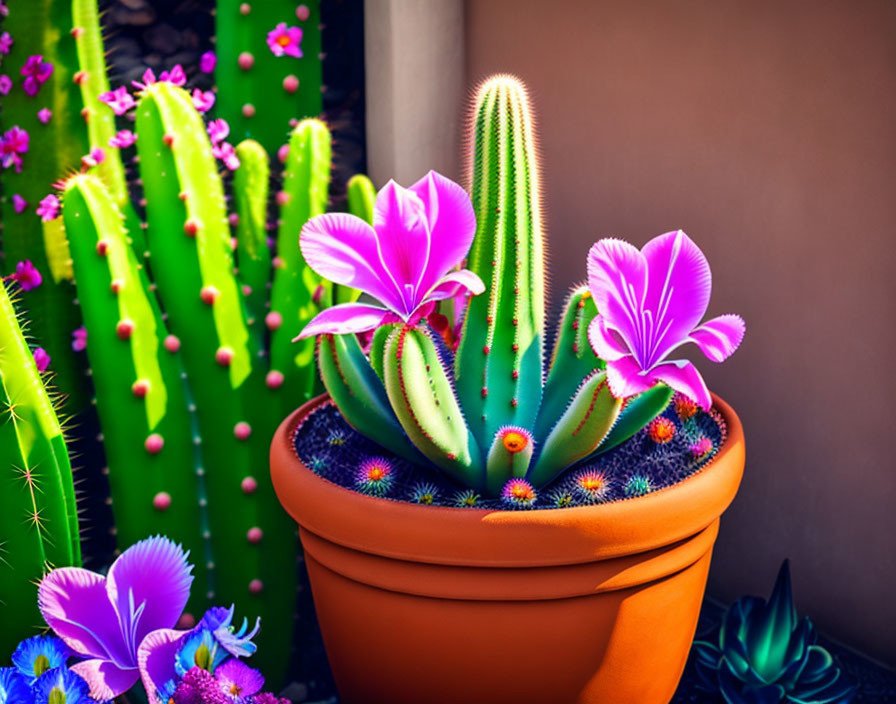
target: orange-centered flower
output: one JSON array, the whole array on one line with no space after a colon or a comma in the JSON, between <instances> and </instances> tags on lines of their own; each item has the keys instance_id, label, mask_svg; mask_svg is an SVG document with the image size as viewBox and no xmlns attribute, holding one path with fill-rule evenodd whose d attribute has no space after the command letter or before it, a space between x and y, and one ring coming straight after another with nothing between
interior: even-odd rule
<instances>
[{"instance_id":1,"label":"orange-centered flower","mask_svg":"<svg viewBox=\"0 0 896 704\"><path fill-rule=\"evenodd\" d=\"M514 431L509 431L504 435L503 440L504 447L511 453L516 453L525 449L528 445L528 438L520 432Z\"/></svg>"}]
</instances>

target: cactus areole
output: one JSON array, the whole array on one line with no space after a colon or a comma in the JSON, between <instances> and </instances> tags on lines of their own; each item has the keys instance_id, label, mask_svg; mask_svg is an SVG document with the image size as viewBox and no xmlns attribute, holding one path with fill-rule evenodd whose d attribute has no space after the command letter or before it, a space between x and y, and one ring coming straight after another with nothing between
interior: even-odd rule
<instances>
[{"instance_id":1,"label":"cactus areole","mask_svg":"<svg viewBox=\"0 0 896 704\"><path fill-rule=\"evenodd\" d=\"M316 314L295 339L317 338L318 368L328 394L307 403L281 424L271 449L272 475L279 500L298 522L324 639L343 702L417 702L422 690L431 704L476 700L665 704L673 695L693 637L720 515L735 496L743 470L744 446L740 423L731 408L710 393L695 366L676 352L690 342L716 363L733 353L745 334L741 317L727 314L702 323L711 289L709 264L697 245L680 229L658 236L639 249L618 239L600 239L587 254L588 285L576 287L566 299L550 356L545 355L544 243L533 119L525 89L517 79L504 75L485 80L476 95L472 116L471 192L432 172L407 189L391 182L377 194L370 224L349 214L315 216L301 229L300 250L310 269L337 285L362 291L368 298L341 303ZM537 643L539 668L520 669L531 657ZM390 653L370 667L369 653Z\"/></svg>"}]
</instances>

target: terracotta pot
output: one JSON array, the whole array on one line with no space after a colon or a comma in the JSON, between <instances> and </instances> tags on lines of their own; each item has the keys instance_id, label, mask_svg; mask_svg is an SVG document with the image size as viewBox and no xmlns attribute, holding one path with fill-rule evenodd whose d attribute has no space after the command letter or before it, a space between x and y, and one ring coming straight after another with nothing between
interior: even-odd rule
<instances>
[{"instance_id":1,"label":"terracotta pot","mask_svg":"<svg viewBox=\"0 0 896 704\"><path fill-rule=\"evenodd\" d=\"M732 501L741 480L745 456L743 429L734 411L717 396L713 401L728 423L728 440L712 463L683 482L639 498L607 504L556 510L502 511L423 506L368 497L322 480L298 460L291 440L300 421L329 398L322 396L308 402L284 421L272 442L271 459L273 482L281 502L298 524L325 646L344 704L665 704L671 699L685 665L701 605L720 515Z\"/></svg>"}]
</instances>

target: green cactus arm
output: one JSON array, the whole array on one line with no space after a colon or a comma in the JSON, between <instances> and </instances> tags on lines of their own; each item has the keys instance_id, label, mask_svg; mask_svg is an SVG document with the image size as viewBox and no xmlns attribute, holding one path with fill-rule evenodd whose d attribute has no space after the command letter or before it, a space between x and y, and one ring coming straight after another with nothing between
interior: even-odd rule
<instances>
[{"instance_id":1,"label":"green cactus arm","mask_svg":"<svg viewBox=\"0 0 896 704\"><path fill-rule=\"evenodd\" d=\"M269 296L268 285L271 273L271 256L268 244L267 223L267 208L270 171L268 154L256 140L244 140L234 148L241 164L233 176L233 194L238 220L236 228L237 244L237 261L240 280L243 286L249 315L249 326L261 335Z\"/></svg>"},{"instance_id":2,"label":"green cactus arm","mask_svg":"<svg viewBox=\"0 0 896 704\"><path fill-rule=\"evenodd\" d=\"M535 427L535 437L542 441L554 426L569 404L569 400L577 390L583 379L595 370L605 368L605 363L595 355L588 339L588 327L591 321L598 313L592 297L586 286L575 287L568 297L559 324L548 375L545 383L543 399Z\"/></svg>"},{"instance_id":3,"label":"green cactus arm","mask_svg":"<svg viewBox=\"0 0 896 704\"><path fill-rule=\"evenodd\" d=\"M149 291L146 275L129 243L123 217L112 195L97 177L80 174L67 179L64 187L63 213L70 242L78 295L89 339L88 352L101 426L105 429L104 444L118 544L124 548L152 534L165 534L183 544L194 555L196 583L210 589L211 575L207 573L207 560L200 559L209 549L202 535L207 516L199 495L205 493L201 459L196 457L187 400L182 386L179 357L164 347L167 334L156 299ZM203 603L200 590L192 601L193 609Z\"/></svg>"},{"instance_id":4,"label":"green cactus arm","mask_svg":"<svg viewBox=\"0 0 896 704\"><path fill-rule=\"evenodd\" d=\"M536 487L545 485L564 469L592 453L601 443L610 431L618 417L622 406L622 400L612 396L604 371L596 371L584 381L570 403L568 408L545 440L538 456L527 477Z\"/></svg>"},{"instance_id":5,"label":"green cactus arm","mask_svg":"<svg viewBox=\"0 0 896 704\"><path fill-rule=\"evenodd\" d=\"M484 490L484 472L480 450L465 420L447 373L433 341L427 332L405 324L392 331L386 344L384 358L385 386L390 403L400 423L416 447L434 464L474 489Z\"/></svg>"},{"instance_id":6,"label":"green cactus arm","mask_svg":"<svg viewBox=\"0 0 896 704\"><path fill-rule=\"evenodd\" d=\"M478 223L467 266L485 282L488 294L471 298L456 359L457 391L480 445L487 444L502 425L533 426L542 396L543 368L542 354L544 319L544 269L542 221L539 199L539 178L532 117L525 88L517 79L500 75L486 82L479 90L473 120L472 202Z\"/></svg>"},{"instance_id":7,"label":"green cactus arm","mask_svg":"<svg viewBox=\"0 0 896 704\"><path fill-rule=\"evenodd\" d=\"M32 634L42 626L37 608L35 584L49 568L80 564L80 546L72 474L61 427L22 331L4 285L0 284L0 584L4 585L0 593L0 650L11 653L19 640Z\"/></svg>"},{"instance_id":8,"label":"green cactus arm","mask_svg":"<svg viewBox=\"0 0 896 704\"><path fill-rule=\"evenodd\" d=\"M279 316L280 324L272 333L270 355L271 369L284 375L283 396L285 404L280 410L284 416L296 406L311 398L315 391L317 379L314 369L314 340L310 338L296 342L292 342L320 309L330 306L332 285L324 281L307 266L298 247L298 237L303 226L310 218L325 212L327 206L331 156L331 137L327 126L321 120L307 119L301 121L292 132L285 168L277 242L277 258L271 295L271 312Z\"/></svg>"},{"instance_id":9,"label":"green cactus arm","mask_svg":"<svg viewBox=\"0 0 896 704\"><path fill-rule=\"evenodd\" d=\"M382 325L376 329L372 337L368 354L371 366L379 378L385 383L385 372L384 368L385 354L385 348L389 337L395 329L401 326L400 322L395 324L390 324Z\"/></svg>"},{"instance_id":10,"label":"green cactus arm","mask_svg":"<svg viewBox=\"0 0 896 704\"><path fill-rule=\"evenodd\" d=\"M410 442L393 411L381 379L376 373L362 350L355 335L322 335L318 343L318 365L325 387L347 422L362 433L398 455L413 462L426 464L426 460Z\"/></svg>"},{"instance_id":11,"label":"green cactus arm","mask_svg":"<svg viewBox=\"0 0 896 704\"><path fill-rule=\"evenodd\" d=\"M298 18L297 3L281 0L247 3L240 0L218 0L215 14L217 58L215 80L220 89L217 93L216 115L227 120L237 140L249 137L259 140L271 156L276 154L293 119L319 115L323 111L321 44L319 0L308 0L299 6L307 8L307 18ZM267 43L267 36L280 22L302 29L301 58L288 55L275 56Z\"/></svg>"},{"instance_id":12,"label":"green cactus arm","mask_svg":"<svg viewBox=\"0 0 896 704\"><path fill-rule=\"evenodd\" d=\"M78 87L73 80L77 67L75 40L70 33L72 26L71 0L21 0L14 3L7 17L3 18L3 31L8 31L14 40L10 53L3 57L3 73L9 75L16 85L2 99L2 132L18 126L30 135L28 152L22 155L21 173L11 167L3 171L3 196L0 200L0 224L5 256L0 265L8 274L19 261L30 260L43 276L43 285L21 294L18 304L30 321L30 336L50 354L55 386L67 397L66 410L73 413L85 408L89 400L89 389L81 358L71 354L69 335L80 325L79 312L73 302L74 288L69 280L56 280L52 277L43 237L43 224L35 212L41 199L50 193L52 183L63 173L80 164L79 159L87 150L87 137L80 111L81 105ZM53 73L34 97L28 96L22 88L19 70L31 55L40 55L53 66ZM20 214L14 209L13 194L27 201L27 206ZM47 123L41 122L36 115L45 106L53 114Z\"/></svg>"},{"instance_id":13,"label":"green cactus arm","mask_svg":"<svg viewBox=\"0 0 896 704\"><path fill-rule=\"evenodd\" d=\"M356 174L349 179L346 187L348 207L350 213L364 220L369 224L373 225L373 210L376 194L372 181L364 174ZM361 293L358 289L339 285L333 285L333 297L334 303L339 304L353 302L359 298Z\"/></svg>"},{"instance_id":14,"label":"green cactus arm","mask_svg":"<svg viewBox=\"0 0 896 704\"><path fill-rule=\"evenodd\" d=\"M164 81L148 86L137 106L138 153L147 209L148 234L153 274L171 331L181 342L181 356L197 407L207 483L211 543L215 556L216 590L207 597L218 603L232 603L246 616L260 615L266 625L259 642L260 661L275 679L286 671L293 621L283 615L292 613L295 595L295 572L281 568L295 559L295 535L269 484L265 446L273 434L271 409L284 391L271 379L265 393L258 348L246 322L242 297L235 277L223 188L203 122L185 91Z\"/></svg>"},{"instance_id":15,"label":"green cactus arm","mask_svg":"<svg viewBox=\"0 0 896 704\"><path fill-rule=\"evenodd\" d=\"M664 384L659 383L652 388L628 400L625 404L616 423L603 442L592 455L599 455L617 446L630 438L666 409L674 394L673 390Z\"/></svg>"},{"instance_id":16,"label":"green cactus arm","mask_svg":"<svg viewBox=\"0 0 896 704\"><path fill-rule=\"evenodd\" d=\"M141 256L145 251L145 237L138 217L132 205L127 185L126 171L118 149L109 146L109 140L116 135L115 111L98 99L100 95L110 90L97 0L71 0L72 24L72 35L75 39L79 70L75 77L80 89L83 118L86 122L90 148L99 147L105 151L105 159L96 167L96 171L109 190L115 202L125 217L126 228L136 250Z\"/></svg>"},{"instance_id":17,"label":"green cactus arm","mask_svg":"<svg viewBox=\"0 0 896 704\"><path fill-rule=\"evenodd\" d=\"M524 478L528 471L535 447L529 432L524 429L507 427L496 433L487 457L487 486L489 494L493 496L498 496L508 480L514 477Z\"/></svg>"}]
</instances>

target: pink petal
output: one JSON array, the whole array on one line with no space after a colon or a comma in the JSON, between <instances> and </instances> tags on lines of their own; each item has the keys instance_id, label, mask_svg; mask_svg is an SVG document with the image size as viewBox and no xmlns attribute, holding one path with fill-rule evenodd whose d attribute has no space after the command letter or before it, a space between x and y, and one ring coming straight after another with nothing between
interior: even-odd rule
<instances>
[{"instance_id":1,"label":"pink petal","mask_svg":"<svg viewBox=\"0 0 896 704\"><path fill-rule=\"evenodd\" d=\"M643 373L637 361L630 354L615 360L607 361L607 379L612 395L617 398L625 398L645 391L652 387L654 383L653 379Z\"/></svg>"},{"instance_id":2,"label":"pink petal","mask_svg":"<svg viewBox=\"0 0 896 704\"><path fill-rule=\"evenodd\" d=\"M683 394L698 404L705 410L709 410L712 405L710 393L701 375L691 362L684 360L672 360L660 364L650 370L649 377L653 380L664 382L673 389Z\"/></svg>"},{"instance_id":3,"label":"pink petal","mask_svg":"<svg viewBox=\"0 0 896 704\"><path fill-rule=\"evenodd\" d=\"M423 291L427 291L444 275L463 261L470 249L476 231L476 219L469 196L461 186L434 171L430 171L425 177L407 189L416 194L422 203L425 217L429 227L431 243L429 259L419 287Z\"/></svg>"},{"instance_id":4,"label":"pink petal","mask_svg":"<svg viewBox=\"0 0 896 704\"><path fill-rule=\"evenodd\" d=\"M692 331L690 335L690 341L694 342L709 359L715 362L722 362L734 352L740 344L745 334L745 323L739 315L727 314L711 319Z\"/></svg>"},{"instance_id":5,"label":"pink petal","mask_svg":"<svg viewBox=\"0 0 896 704\"><path fill-rule=\"evenodd\" d=\"M160 629L147 635L140 644L137 655L137 659L140 677L146 692L149 697L149 704L163 704L156 694L158 688L163 685L169 680L176 678L177 674L174 666L176 655L181 646L181 639L190 631L180 631L169 629Z\"/></svg>"},{"instance_id":6,"label":"pink petal","mask_svg":"<svg viewBox=\"0 0 896 704\"><path fill-rule=\"evenodd\" d=\"M701 250L682 230L662 234L648 242L642 249L642 253L647 262L649 275L647 292L644 301L644 309L651 312L654 321L649 343L650 358L642 361L648 366L652 366L663 359L670 350L686 339L691 331L705 315L711 293L711 275L709 265Z\"/></svg>"},{"instance_id":7,"label":"pink petal","mask_svg":"<svg viewBox=\"0 0 896 704\"><path fill-rule=\"evenodd\" d=\"M44 620L74 652L83 656L111 660L124 669L134 663L122 638L117 615L109 601L106 589L106 580L102 576L81 568L59 568L51 571L41 582L38 589L38 605Z\"/></svg>"},{"instance_id":8,"label":"pink petal","mask_svg":"<svg viewBox=\"0 0 896 704\"><path fill-rule=\"evenodd\" d=\"M426 302L447 299L466 291L473 295L478 295L484 292L485 286L479 276L470 270L463 269L450 272L443 276L436 284L422 299Z\"/></svg>"},{"instance_id":9,"label":"pink petal","mask_svg":"<svg viewBox=\"0 0 896 704\"><path fill-rule=\"evenodd\" d=\"M166 538L156 536L136 543L119 556L112 565L108 573L106 585L110 600L117 612L124 632L136 652L136 647L149 632L163 628L171 628L176 624L188 600L193 579L186 555L181 546Z\"/></svg>"},{"instance_id":10,"label":"pink petal","mask_svg":"<svg viewBox=\"0 0 896 704\"><path fill-rule=\"evenodd\" d=\"M395 312L401 314L406 314L401 291L385 266L379 252L376 233L365 221L355 216L342 213L335 213L316 216L306 223L301 232L299 243L303 257L311 268L322 277L339 284L356 288L370 295Z\"/></svg>"},{"instance_id":11,"label":"pink petal","mask_svg":"<svg viewBox=\"0 0 896 704\"><path fill-rule=\"evenodd\" d=\"M590 322L588 330L588 337L595 354L605 361L616 361L627 355L630 355L630 351L618 333L608 328L604 316L598 315Z\"/></svg>"},{"instance_id":12,"label":"pink petal","mask_svg":"<svg viewBox=\"0 0 896 704\"><path fill-rule=\"evenodd\" d=\"M312 319L295 339L296 340L326 333L335 334L344 334L362 332L376 328L390 315L389 311L375 306L358 303L347 303L334 306L324 310Z\"/></svg>"},{"instance_id":13,"label":"pink petal","mask_svg":"<svg viewBox=\"0 0 896 704\"><path fill-rule=\"evenodd\" d=\"M125 669L118 668L112 662L95 659L91 659L71 665L70 669L83 678L90 687L90 697L98 701L108 701L128 691L139 680L139 673L136 667Z\"/></svg>"}]
</instances>

